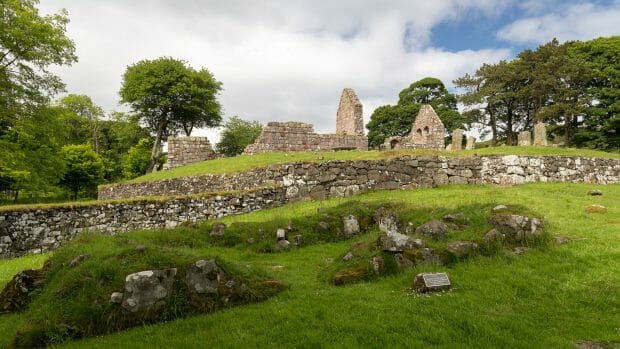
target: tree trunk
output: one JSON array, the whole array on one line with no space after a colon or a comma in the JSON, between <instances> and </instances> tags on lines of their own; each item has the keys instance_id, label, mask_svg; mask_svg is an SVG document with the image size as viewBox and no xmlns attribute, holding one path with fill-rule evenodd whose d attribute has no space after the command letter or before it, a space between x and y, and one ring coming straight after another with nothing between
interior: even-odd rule
<instances>
[{"instance_id":1,"label":"tree trunk","mask_svg":"<svg viewBox=\"0 0 620 349\"><path fill-rule=\"evenodd\" d=\"M164 117L159 123L157 132L153 146L150 159L148 168L146 173L151 173L155 167L161 155L161 146L163 135L166 129L167 125L167 121Z\"/></svg>"},{"instance_id":2,"label":"tree trunk","mask_svg":"<svg viewBox=\"0 0 620 349\"><path fill-rule=\"evenodd\" d=\"M489 113L490 117L490 124L492 132L492 137L491 144L494 148L497 144L497 123L496 116L492 108L488 108Z\"/></svg>"},{"instance_id":3,"label":"tree trunk","mask_svg":"<svg viewBox=\"0 0 620 349\"><path fill-rule=\"evenodd\" d=\"M506 144L507 146L513 145L514 141L513 128L513 111L511 107L510 106L507 110L507 114L506 133L507 137Z\"/></svg>"}]
</instances>

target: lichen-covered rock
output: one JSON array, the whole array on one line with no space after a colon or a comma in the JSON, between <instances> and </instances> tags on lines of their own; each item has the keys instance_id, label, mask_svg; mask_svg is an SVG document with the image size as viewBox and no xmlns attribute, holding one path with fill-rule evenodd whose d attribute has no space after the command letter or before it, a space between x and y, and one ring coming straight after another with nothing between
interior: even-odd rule
<instances>
[{"instance_id":1,"label":"lichen-covered rock","mask_svg":"<svg viewBox=\"0 0 620 349\"><path fill-rule=\"evenodd\" d=\"M448 226L444 223L438 220L432 220L424 224L423 224L416 229L416 233L429 237L435 240L446 240L448 233Z\"/></svg>"},{"instance_id":2,"label":"lichen-covered rock","mask_svg":"<svg viewBox=\"0 0 620 349\"><path fill-rule=\"evenodd\" d=\"M506 237L516 241L520 241L524 239L533 238L542 235L543 223L537 218L518 215L495 215L491 217L491 222L495 229L506 236Z\"/></svg>"},{"instance_id":3,"label":"lichen-covered rock","mask_svg":"<svg viewBox=\"0 0 620 349\"><path fill-rule=\"evenodd\" d=\"M424 247L423 241L419 239L414 239L406 235L395 232L391 233L382 234L377 241L377 246L381 248L382 250L392 252L402 252L404 251L422 248Z\"/></svg>"},{"instance_id":4,"label":"lichen-covered rock","mask_svg":"<svg viewBox=\"0 0 620 349\"><path fill-rule=\"evenodd\" d=\"M125 282L125 290L122 303L123 308L133 313L151 313L155 312L164 306L171 293L174 280L177 272L177 268L171 268L160 270L152 270L142 271L127 275Z\"/></svg>"},{"instance_id":5,"label":"lichen-covered rock","mask_svg":"<svg viewBox=\"0 0 620 349\"><path fill-rule=\"evenodd\" d=\"M449 255L457 259L462 259L468 256L473 253L478 249L478 245L471 241L453 241L448 243L446 251Z\"/></svg>"},{"instance_id":6,"label":"lichen-covered rock","mask_svg":"<svg viewBox=\"0 0 620 349\"><path fill-rule=\"evenodd\" d=\"M287 240L279 240L276 245L276 250L280 251L284 251L290 249L290 242Z\"/></svg>"},{"instance_id":7,"label":"lichen-covered rock","mask_svg":"<svg viewBox=\"0 0 620 349\"><path fill-rule=\"evenodd\" d=\"M397 214L393 211L380 207L375 214L375 220L378 227L381 232L390 234L391 233L399 233L401 223L400 219Z\"/></svg>"},{"instance_id":8,"label":"lichen-covered rock","mask_svg":"<svg viewBox=\"0 0 620 349\"><path fill-rule=\"evenodd\" d=\"M599 196L603 195L602 191L597 189L593 189L589 191L588 190L588 195L593 196Z\"/></svg>"},{"instance_id":9,"label":"lichen-covered rock","mask_svg":"<svg viewBox=\"0 0 620 349\"><path fill-rule=\"evenodd\" d=\"M360 233L360 228L358 220L356 216L352 215L347 215L342 218L343 224L343 229L345 237L349 237Z\"/></svg>"},{"instance_id":10,"label":"lichen-covered rock","mask_svg":"<svg viewBox=\"0 0 620 349\"><path fill-rule=\"evenodd\" d=\"M587 206L586 205L585 211L588 213L605 213L607 212L607 208L605 206L598 204L592 204Z\"/></svg>"},{"instance_id":11,"label":"lichen-covered rock","mask_svg":"<svg viewBox=\"0 0 620 349\"><path fill-rule=\"evenodd\" d=\"M34 291L44 283L45 277L45 272L41 269L36 270L32 269L28 269L20 272L13 277L4 288L0 294L0 313L8 313L23 310L30 302Z\"/></svg>"},{"instance_id":12,"label":"lichen-covered rock","mask_svg":"<svg viewBox=\"0 0 620 349\"><path fill-rule=\"evenodd\" d=\"M485 243L489 243L495 241L501 241L505 238L505 234L504 234L500 232L496 229L491 229L484 235L483 239Z\"/></svg>"},{"instance_id":13,"label":"lichen-covered rock","mask_svg":"<svg viewBox=\"0 0 620 349\"><path fill-rule=\"evenodd\" d=\"M123 300L123 293L119 292L113 292L110 296L110 303L119 304L121 304Z\"/></svg>"},{"instance_id":14,"label":"lichen-covered rock","mask_svg":"<svg viewBox=\"0 0 620 349\"><path fill-rule=\"evenodd\" d=\"M405 269L413 267L415 263L401 253L398 253L394 254L394 259L399 269Z\"/></svg>"},{"instance_id":15,"label":"lichen-covered rock","mask_svg":"<svg viewBox=\"0 0 620 349\"><path fill-rule=\"evenodd\" d=\"M219 266L214 259L209 260L199 260L187 267L185 281L189 291L200 294L209 293L217 293L219 284L225 277L225 273Z\"/></svg>"},{"instance_id":16,"label":"lichen-covered rock","mask_svg":"<svg viewBox=\"0 0 620 349\"><path fill-rule=\"evenodd\" d=\"M370 263L373 270L375 274L379 275L383 274L383 273L385 269L384 262L385 264L383 257L379 256L374 256L373 258L372 256Z\"/></svg>"}]
</instances>

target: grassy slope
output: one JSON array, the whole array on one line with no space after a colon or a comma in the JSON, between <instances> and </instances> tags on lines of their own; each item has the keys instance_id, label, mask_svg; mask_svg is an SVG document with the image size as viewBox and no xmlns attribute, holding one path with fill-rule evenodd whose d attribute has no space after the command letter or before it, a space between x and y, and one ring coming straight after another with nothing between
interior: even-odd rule
<instances>
[{"instance_id":1,"label":"grassy slope","mask_svg":"<svg viewBox=\"0 0 620 349\"><path fill-rule=\"evenodd\" d=\"M257 254L245 248L207 248L211 253L224 254L232 260L242 260L258 267L272 268L276 277L291 285L290 289L266 302L223 311L218 313L139 328L108 336L65 344L62 348L114 348L118 347L149 348L177 347L190 348L217 347L380 347L456 347L569 348L578 340L618 341L620 337L620 218L620 185L598 186L605 193L601 198L584 195L593 185L559 184L534 184L504 188L488 186L455 186L418 190L367 193L354 199L372 202L405 202L434 210L455 209L463 205L506 203L522 205L542 214L551 234L580 239L544 251L532 250L521 256L478 257L447 269L455 288L449 293L425 297L412 296L410 289L412 278L417 272L437 270L431 266L418 267L403 274L373 282L340 287L330 286L325 278L330 266L325 258L338 258L347 252L353 241L317 245L281 254ZM235 221L266 221L313 213L318 208L343 204L346 198L320 202L303 202L276 209L222 219L228 223ZM0 284L9 280L7 276L20 268L41 264L40 257L26 257L0 262ZM5 346L21 315L0 316L0 347ZM586 214L583 207L592 203L606 205L610 211L605 214ZM373 238L365 235L357 241Z\"/></svg>"},{"instance_id":2,"label":"grassy slope","mask_svg":"<svg viewBox=\"0 0 620 349\"><path fill-rule=\"evenodd\" d=\"M557 155L612 158L620 158L620 154L584 149L545 147L496 147L494 148L481 148L467 151L449 152L444 152L424 150L372 151L311 152L271 153L251 155L243 155L232 158L223 158L196 163L173 169L152 173L137 178L129 182L139 182L211 173L216 174L242 172L255 168L264 167L271 164L278 164L294 162L313 162L333 160L370 160L383 159L408 154L432 154L448 156L495 155Z\"/></svg>"}]
</instances>

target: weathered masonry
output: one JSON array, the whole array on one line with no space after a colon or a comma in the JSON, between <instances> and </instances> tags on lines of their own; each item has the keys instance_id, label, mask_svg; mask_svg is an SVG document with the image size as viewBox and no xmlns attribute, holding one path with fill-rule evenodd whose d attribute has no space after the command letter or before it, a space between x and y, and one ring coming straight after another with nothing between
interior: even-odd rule
<instances>
[{"instance_id":1,"label":"weathered masonry","mask_svg":"<svg viewBox=\"0 0 620 349\"><path fill-rule=\"evenodd\" d=\"M315 134L313 125L301 122L270 122L264 127L256 141L244 149L244 154L250 154L274 152L305 151L323 151L353 149L368 150L368 141L363 132L363 126L362 105L354 91L346 87L342 93L336 118L336 134Z\"/></svg>"},{"instance_id":2,"label":"weathered masonry","mask_svg":"<svg viewBox=\"0 0 620 349\"><path fill-rule=\"evenodd\" d=\"M384 149L427 149L444 150L444 139L445 127L431 105L423 104L414 121L409 135L404 137L397 136L387 138L381 148Z\"/></svg>"},{"instance_id":3,"label":"weathered masonry","mask_svg":"<svg viewBox=\"0 0 620 349\"><path fill-rule=\"evenodd\" d=\"M190 163L208 160L215 158L217 155L213 150L211 145L207 137L168 137L168 152L167 161L163 168L167 169L182 166Z\"/></svg>"},{"instance_id":4,"label":"weathered masonry","mask_svg":"<svg viewBox=\"0 0 620 349\"><path fill-rule=\"evenodd\" d=\"M117 184L100 188L100 198L132 198L142 196L179 196L171 199L143 199L122 203L103 202L86 206L75 206L30 209L24 208L0 212L0 257L16 256L25 253L51 250L83 231L99 231L112 234L132 229L174 227L186 222L194 222L278 206L288 202L307 198L322 199L330 197L344 197L374 189L405 189L453 183L466 184L516 184L530 182L580 182L604 184L620 182L620 159L581 158L577 157L495 156L453 158L436 156L404 156L388 160L362 161L332 161L321 163L296 163L270 166L245 173L226 175L208 175L140 183ZM225 194L202 194L194 198L186 194L239 190Z\"/></svg>"}]
</instances>

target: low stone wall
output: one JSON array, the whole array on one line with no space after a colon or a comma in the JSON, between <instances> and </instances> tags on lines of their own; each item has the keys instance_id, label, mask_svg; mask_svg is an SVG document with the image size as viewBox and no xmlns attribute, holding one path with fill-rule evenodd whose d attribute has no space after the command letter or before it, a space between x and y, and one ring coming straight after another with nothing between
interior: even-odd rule
<instances>
[{"instance_id":1,"label":"low stone wall","mask_svg":"<svg viewBox=\"0 0 620 349\"><path fill-rule=\"evenodd\" d=\"M84 231L96 231L111 234L137 229L171 228L187 222L197 222L233 214L237 214L255 211L260 209L279 206L286 201L283 188L266 188L250 192L221 195L211 195L199 197L184 197L165 200L145 200L122 203L105 203L82 206L55 207L31 209L26 208L9 211L0 211L0 258L17 256L26 253L38 253L52 250Z\"/></svg>"},{"instance_id":2,"label":"low stone wall","mask_svg":"<svg viewBox=\"0 0 620 349\"><path fill-rule=\"evenodd\" d=\"M184 222L196 222L232 214L238 214L281 205L288 202L307 198L322 199L330 197L344 197L373 189L402 189L454 183L459 184L515 184L540 181L582 182L604 184L620 182L620 159L518 156L510 155L456 158L440 156L404 156L388 160L346 161L332 161L321 163L296 163L270 166L245 173L228 175L210 175L101 187L100 198L130 198L142 196L172 196L231 190L247 190L242 192L217 195L213 194L196 197L182 197L163 200L135 200L124 203L105 203L82 206L36 209L23 208L12 211L0 211L0 257L16 256L25 253L51 250L85 230L100 231L110 234L136 229L174 227ZM261 189L255 189L260 186L269 186Z\"/></svg>"}]
</instances>

